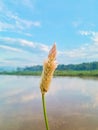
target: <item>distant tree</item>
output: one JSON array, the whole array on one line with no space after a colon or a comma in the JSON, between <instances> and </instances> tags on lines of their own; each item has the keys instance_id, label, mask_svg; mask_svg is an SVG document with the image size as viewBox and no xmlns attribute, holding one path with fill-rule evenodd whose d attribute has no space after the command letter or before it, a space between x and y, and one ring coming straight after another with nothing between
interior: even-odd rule
<instances>
[{"instance_id":1,"label":"distant tree","mask_svg":"<svg viewBox=\"0 0 98 130\"><path fill-rule=\"evenodd\" d=\"M83 70L98 70L98 62L89 62L91 63L86 63L76 64L72 64L66 65L62 64L58 65L57 69L55 69L60 71L67 70L78 70L76 71ZM18 66L17 71L42 71L43 67L41 65L37 65L35 66L29 66L31 67L26 66L25 68L19 68Z\"/></svg>"}]
</instances>

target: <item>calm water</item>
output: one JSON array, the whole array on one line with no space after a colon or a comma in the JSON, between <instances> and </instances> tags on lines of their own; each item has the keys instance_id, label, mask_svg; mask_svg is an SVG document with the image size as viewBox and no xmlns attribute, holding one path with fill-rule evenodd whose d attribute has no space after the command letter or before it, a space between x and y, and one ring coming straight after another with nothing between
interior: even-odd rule
<instances>
[{"instance_id":1,"label":"calm water","mask_svg":"<svg viewBox=\"0 0 98 130\"><path fill-rule=\"evenodd\" d=\"M51 86L49 92L46 94L47 108L49 123L51 130L98 130L98 79L88 78L57 77L52 80ZM44 122L43 115L41 100L41 96L39 86L40 77L24 76L0 76L0 130L45 130L45 126Z\"/></svg>"}]
</instances>

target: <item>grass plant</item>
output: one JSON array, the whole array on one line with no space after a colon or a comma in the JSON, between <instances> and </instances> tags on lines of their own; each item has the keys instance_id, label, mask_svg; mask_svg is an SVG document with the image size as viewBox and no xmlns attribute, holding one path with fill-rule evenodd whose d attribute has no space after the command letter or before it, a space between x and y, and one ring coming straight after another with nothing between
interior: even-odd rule
<instances>
[{"instance_id":1,"label":"grass plant","mask_svg":"<svg viewBox=\"0 0 98 130\"><path fill-rule=\"evenodd\" d=\"M49 53L48 57L44 62L42 74L41 79L40 86L42 97L43 110L45 122L46 128L46 130L49 130L48 118L47 113L46 105L45 98L45 94L49 89L50 84L53 76L53 74L57 66L55 59L56 59L56 45L55 43Z\"/></svg>"}]
</instances>

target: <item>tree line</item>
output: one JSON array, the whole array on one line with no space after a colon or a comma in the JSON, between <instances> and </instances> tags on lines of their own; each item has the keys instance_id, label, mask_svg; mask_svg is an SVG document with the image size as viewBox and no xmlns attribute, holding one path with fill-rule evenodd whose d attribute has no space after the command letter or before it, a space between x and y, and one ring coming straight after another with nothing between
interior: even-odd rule
<instances>
[{"instance_id":1,"label":"tree line","mask_svg":"<svg viewBox=\"0 0 98 130\"><path fill-rule=\"evenodd\" d=\"M90 62L88 63L74 64L70 64L66 65L62 64L59 64L56 70L63 71L72 70L79 71L83 71L81 70L85 71L98 70L98 62ZM22 68L18 67L17 70L18 71L42 71L43 67L44 66L38 65L34 66L27 67L29 66Z\"/></svg>"}]
</instances>

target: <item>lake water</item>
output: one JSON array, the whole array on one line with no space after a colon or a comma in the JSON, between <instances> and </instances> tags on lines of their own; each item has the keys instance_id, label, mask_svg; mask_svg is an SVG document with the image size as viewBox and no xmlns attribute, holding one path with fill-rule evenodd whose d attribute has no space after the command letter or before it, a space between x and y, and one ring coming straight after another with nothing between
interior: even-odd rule
<instances>
[{"instance_id":1,"label":"lake water","mask_svg":"<svg viewBox=\"0 0 98 130\"><path fill-rule=\"evenodd\" d=\"M66 77L55 77L57 78L53 78L49 91L46 95L47 111L49 122L50 130L98 130L98 78L94 79L95 78L88 78ZM40 77L34 76L5 76L1 75L0 78L0 130L45 130L45 126L44 122L42 106L41 101L41 95L39 87Z\"/></svg>"}]
</instances>

